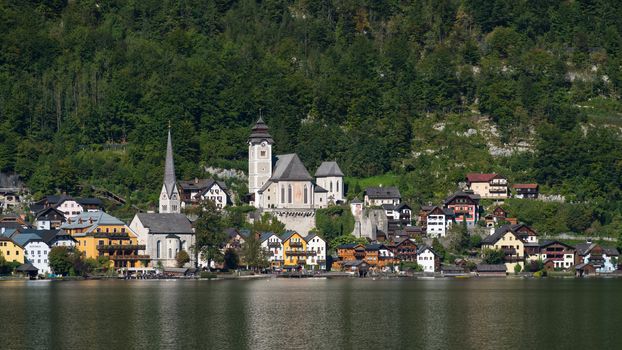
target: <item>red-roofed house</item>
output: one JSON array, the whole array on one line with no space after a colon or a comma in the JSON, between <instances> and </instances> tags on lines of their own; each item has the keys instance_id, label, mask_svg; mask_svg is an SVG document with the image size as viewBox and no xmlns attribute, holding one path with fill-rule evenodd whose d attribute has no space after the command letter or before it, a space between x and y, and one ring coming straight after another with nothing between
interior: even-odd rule
<instances>
[{"instance_id":1,"label":"red-roofed house","mask_svg":"<svg viewBox=\"0 0 622 350\"><path fill-rule=\"evenodd\" d=\"M530 184L517 184L513 185L513 186L515 193L515 197L518 198L528 198L533 199L538 198L539 191L539 187L538 184L532 183Z\"/></svg>"},{"instance_id":2,"label":"red-roofed house","mask_svg":"<svg viewBox=\"0 0 622 350\"><path fill-rule=\"evenodd\" d=\"M491 173L492 174L470 173L466 175L467 187L482 198L491 199L502 199L508 197L508 183L507 178L497 174Z\"/></svg>"}]
</instances>

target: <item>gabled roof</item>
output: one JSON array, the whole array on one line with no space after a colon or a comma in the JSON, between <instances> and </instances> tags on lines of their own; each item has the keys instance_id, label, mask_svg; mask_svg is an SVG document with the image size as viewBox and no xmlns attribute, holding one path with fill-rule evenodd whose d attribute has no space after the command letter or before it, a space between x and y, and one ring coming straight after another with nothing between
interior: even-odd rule
<instances>
[{"instance_id":1,"label":"gabled roof","mask_svg":"<svg viewBox=\"0 0 622 350\"><path fill-rule=\"evenodd\" d=\"M418 248L417 253L418 255L423 253L426 251L424 250L428 250L432 253L437 257L441 257L440 256L431 246L426 245L422 245L422 246Z\"/></svg>"},{"instance_id":2,"label":"gabled roof","mask_svg":"<svg viewBox=\"0 0 622 350\"><path fill-rule=\"evenodd\" d=\"M52 212L56 213L59 217L60 220L65 221L64 213L57 209L53 207L50 207L43 209L38 212L35 214L36 220L38 220L42 217L49 215Z\"/></svg>"},{"instance_id":3,"label":"gabled roof","mask_svg":"<svg viewBox=\"0 0 622 350\"><path fill-rule=\"evenodd\" d=\"M76 241L71 235L62 230L37 230L37 233L42 239L46 244L51 245L54 240L58 240L62 239Z\"/></svg>"},{"instance_id":4,"label":"gabled roof","mask_svg":"<svg viewBox=\"0 0 622 350\"><path fill-rule=\"evenodd\" d=\"M374 243L376 244L369 244L365 246L365 250L374 251L382 249L386 249L386 247L382 244Z\"/></svg>"},{"instance_id":5,"label":"gabled roof","mask_svg":"<svg viewBox=\"0 0 622 350\"><path fill-rule=\"evenodd\" d=\"M61 229L78 229L87 228L86 233L92 232L97 226L104 225L124 225L126 224L117 218L110 215L102 211L97 211L93 212L83 212L66 222L61 225Z\"/></svg>"},{"instance_id":6,"label":"gabled roof","mask_svg":"<svg viewBox=\"0 0 622 350\"><path fill-rule=\"evenodd\" d=\"M205 195L206 193L216 185L221 189L227 193L228 189L225 183L221 181L210 179L206 185L203 189L198 195L201 196Z\"/></svg>"},{"instance_id":7,"label":"gabled roof","mask_svg":"<svg viewBox=\"0 0 622 350\"><path fill-rule=\"evenodd\" d=\"M538 188L538 184L536 183L531 183L529 184L515 184L514 183L513 188L518 189L536 189Z\"/></svg>"},{"instance_id":8,"label":"gabled roof","mask_svg":"<svg viewBox=\"0 0 622 350\"><path fill-rule=\"evenodd\" d=\"M373 199L392 198L401 198L400 190L396 187L369 187L365 189L365 193L368 197Z\"/></svg>"},{"instance_id":9,"label":"gabled roof","mask_svg":"<svg viewBox=\"0 0 622 350\"><path fill-rule=\"evenodd\" d=\"M317 237L318 238L322 240L323 242L324 240L324 239L316 234L312 233L310 234L309 234L305 237L304 238L306 242L310 242L313 239Z\"/></svg>"},{"instance_id":10,"label":"gabled roof","mask_svg":"<svg viewBox=\"0 0 622 350\"><path fill-rule=\"evenodd\" d=\"M543 248L550 245L555 244L559 244L573 250L577 250L572 246L556 240L548 240L546 241L541 241L540 244L540 248Z\"/></svg>"},{"instance_id":11,"label":"gabled roof","mask_svg":"<svg viewBox=\"0 0 622 350\"><path fill-rule=\"evenodd\" d=\"M315 193L326 193L329 191L327 190L322 187L318 185L315 185L314 190Z\"/></svg>"},{"instance_id":12,"label":"gabled roof","mask_svg":"<svg viewBox=\"0 0 622 350\"><path fill-rule=\"evenodd\" d=\"M282 241L283 242L284 242L291 238L294 234L298 234L296 231L287 231L280 237ZM303 236L299 234L300 235L301 237Z\"/></svg>"},{"instance_id":13,"label":"gabled roof","mask_svg":"<svg viewBox=\"0 0 622 350\"><path fill-rule=\"evenodd\" d=\"M280 240L281 239L279 236L272 232L262 232L259 239L260 242L263 242L274 236Z\"/></svg>"},{"instance_id":14,"label":"gabled roof","mask_svg":"<svg viewBox=\"0 0 622 350\"><path fill-rule=\"evenodd\" d=\"M312 181L313 179L300 159L297 154L286 154L284 155L278 155L273 174L270 180L275 181Z\"/></svg>"},{"instance_id":15,"label":"gabled roof","mask_svg":"<svg viewBox=\"0 0 622 350\"><path fill-rule=\"evenodd\" d=\"M23 246L16 242L12 239L8 237L2 236L0 236L0 241L11 242L15 244L16 245L17 245L23 249Z\"/></svg>"},{"instance_id":16,"label":"gabled roof","mask_svg":"<svg viewBox=\"0 0 622 350\"><path fill-rule=\"evenodd\" d=\"M18 233L12 237L13 241L23 247L27 245L29 242L34 241L43 241L43 240L39 235L32 233Z\"/></svg>"},{"instance_id":17,"label":"gabled roof","mask_svg":"<svg viewBox=\"0 0 622 350\"><path fill-rule=\"evenodd\" d=\"M37 272L38 270L37 268L30 263L25 263L16 268L16 271L19 272Z\"/></svg>"},{"instance_id":18,"label":"gabled roof","mask_svg":"<svg viewBox=\"0 0 622 350\"><path fill-rule=\"evenodd\" d=\"M103 201L98 198L77 198L76 201L77 202L82 205L96 205L100 207L104 206L103 205Z\"/></svg>"},{"instance_id":19,"label":"gabled roof","mask_svg":"<svg viewBox=\"0 0 622 350\"><path fill-rule=\"evenodd\" d=\"M396 206L392 204L382 204L381 207L385 210L395 210Z\"/></svg>"},{"instance_id":20,"label":"gabled roof","mask_svg":"<svg viewBox=\"0 0 622 350\"><path fill-rule=\"evenodd\" d=\"M344 175L340 168L339 167L336 161L325 161L327 162L322 162L315 174L315 177L343 177Z\"/></svg>"},{"instance_id":21,"label":"gabled roof","mask_svg":"<svg viewBox=\"0 0 622 350\"><path fill-rule=\"evenodd\" d=\"M445 200L444 204L447 205L455 199L460 197L464 197L468 198L476 203L479 203L480 197L479 195L472 193L460 191L457 192L453 194Z\"/></svg>"},{"instance_id":22,"label":"gabled roof","mask_svg":"<svg viewBox=\"0 0 622 350\"><path fill-rule=\"evenodd\" d=\"M497 264L499 265L493 264L477 264L476 268L478 272L506 272L507 270L506 265L504 264Z\"/></svg>"},{"instance_id":23,"label":"gabled roof","mask_svg":"<svg viewBox=\"0 0 622 350\"><path fill-rule=\"evenodd\" d=\"M508 232L511 232L517 239L518 241L519 237L518 234L513 231L511 225L504 225L498 228L497 228L493 234L486 237L482 240L482 244L486 244L490 245L494 244L500 239Z\"/></svg>"},{"instance_id":24,"label":"gabled roof","mask_svg":"<svg viewBox=\"0 0 622 350\"><path fill-rule=\"evenodd\" d=\"M488 182L495 178L499 177L499 175L495 173L485 173L487 174L481 173L468 173L466 176L468 182L472 183L473 182Z\"/></svg>"},{"instance_id":25,"label":"gabled roof","mask_svg":"<svg viewBox=\"0 0 622 350\"><path fill-rule=\"evenodd\" d=\"M362 244L356 243L349 243L347 244L342 244L336 247L336 249L352 249Z\"/></svg>"},{"instance_id":26,"label":"gabled roof","mask_svg":"<svg viewBox=\"0 0 622 350\"><path fill-rule=\"evenodd\" d=\"M185 215L178 213L138 213L136 216L143 226L149 229L149 234L193 234L192 224Z\"/></svg>"},{"instance_id":27,"label":"gabled roof","mask_svg":"<svg viewBox=\"0 0 622 350\"><path fill-rule=\"evenodd\" d=\"M359 204L364 203L359 199L357 198L359 197L355 197L351 202L353 204Z\"/></svg>"}]
</instances>

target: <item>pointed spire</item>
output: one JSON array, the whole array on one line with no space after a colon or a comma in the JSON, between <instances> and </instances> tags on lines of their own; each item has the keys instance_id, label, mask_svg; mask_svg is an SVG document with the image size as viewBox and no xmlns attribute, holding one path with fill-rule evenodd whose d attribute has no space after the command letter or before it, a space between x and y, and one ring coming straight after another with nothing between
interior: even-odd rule
<instances>
[{"instance_id":1,"label":"pointed spire","mask_svg":"<svg viewBox=\"0 0 622 350\"><path fill-rule=\"evenodd\" d=\"M164 179L164 184L166 188L167 194L170 197L173 191L173 189L176 183L173 155L172 142L171 132L170 125L170 120L169 125L167 145L166 154L165 166Z\"/></svg>"}]
</instances>

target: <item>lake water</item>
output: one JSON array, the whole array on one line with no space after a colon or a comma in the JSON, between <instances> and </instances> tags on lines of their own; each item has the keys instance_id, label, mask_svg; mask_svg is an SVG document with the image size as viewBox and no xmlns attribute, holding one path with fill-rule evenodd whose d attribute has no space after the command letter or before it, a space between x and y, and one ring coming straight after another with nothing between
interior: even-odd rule
<instances>
[{"instance_id":1,"label":"lake water","mask_svg":"<svg viewBox=\"0 0 622 350\"><path fill-rule=\"evenodd\" d=\"M330 280L295 280L272 279L247 281L78 281L74 282L10 281L0 282L0 309L3 315L0 327L0 348L5 349L87 349L375 349L592 349L597 348L614 349L622 347L622 279L553 279L531 280L509 279L366 280L354 279Z\"/></svg>"}]
</instances>

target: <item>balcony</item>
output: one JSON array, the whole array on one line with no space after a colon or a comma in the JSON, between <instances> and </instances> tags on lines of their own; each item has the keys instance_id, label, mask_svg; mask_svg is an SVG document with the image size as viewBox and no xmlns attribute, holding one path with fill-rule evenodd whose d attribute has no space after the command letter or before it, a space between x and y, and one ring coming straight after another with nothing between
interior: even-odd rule
<instances>
[{"instance_id":1,"label":"balcony","mask_svg":"<svg viewBox=\"0 0 622 350\"><path fill-rule=\"evenodd\" d=\"M503 187L504 188L490 188L489 191L491 193L507 193L507 188Z\"/></svg>"},{"instance_id":2,"label":"balcony","mask_svg":"<svg viewBox=\"0 0 622 350\"><path fill-rule=\"evenodd\" d=\"M301 241L290 241L289 246L292 247L301 247L303 246Z\"/></svg>"},{"instance_id":3,"label":"balcony","mask_svg":"<svg viewBox=\"0 0 622 350\"><path fill-rule=\"evenodd\" d=\"M269 248L279 248L281 247L281 243L279 242L268 242L268 244L267 244ZM291 244L290 242L290 246L292 246Z\"/></svg>"},{"instance_id":4,"label":"balcony","mask_svg":"<svg viewBox=\"0 0 622 350\"><path fill-rule=\"evenodd\" d=\"M101 251L106 250L110 251L119 250L123 250L127 251L130 250L145 250L147 246L143 245L139 245L137 244L133 245L127 244L129 245L99 245L97 246L97 250Z\"/></svg>"},{"instance_id":5,"label":"balcony","mask_svg":"<svg viewBox=\"0 0 622 350\"><path fill-rule=\"evenodd\" d=\"M128 261L145 260L149 260L151 256L147 255L112 255L114 256L109 256L110 260L117 261Z\"/></svg>"},{"instance_id":6,"label":"balcony","mask_svg":"<svg viewBox=\"0 0 622 350\"><path fill-rule=\"evenodd\" d=\"M315 251L296 251L290 250L292 251L286 251L286 255L295 256L313 256L317 255L317 252Z\"/></svg>"}]
</instances>

